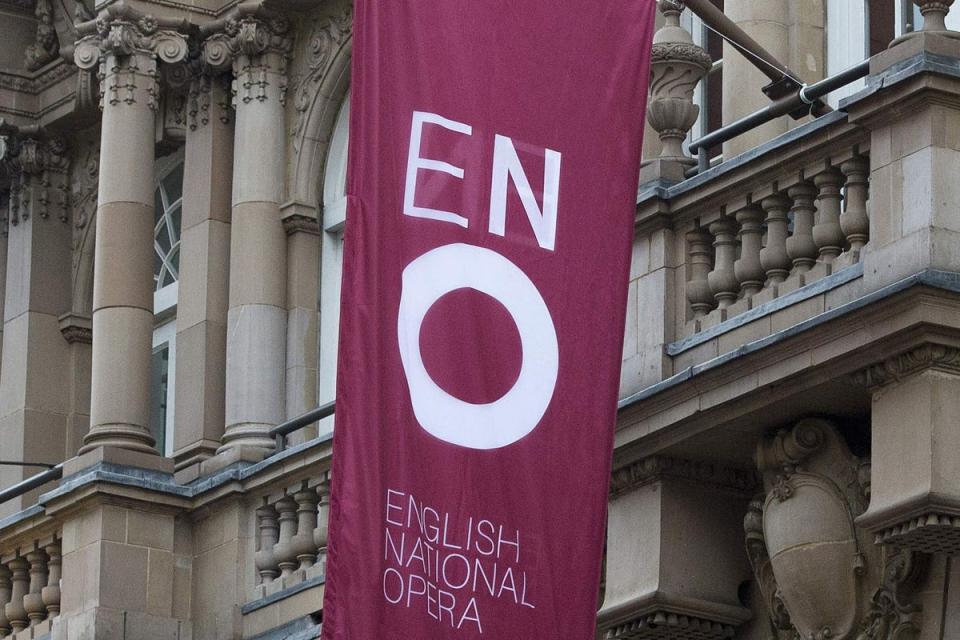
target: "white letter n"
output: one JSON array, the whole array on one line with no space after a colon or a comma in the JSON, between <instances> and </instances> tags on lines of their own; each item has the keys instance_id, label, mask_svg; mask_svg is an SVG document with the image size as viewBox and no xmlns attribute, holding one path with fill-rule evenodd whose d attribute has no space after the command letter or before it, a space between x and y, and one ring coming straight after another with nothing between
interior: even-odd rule
<instances>
[{"instance_id":1,"label":"white letter n","mask_svg":"<svg viewBox=\"0 0 960 640\"><path fill-rule=\"evenodd\" d=\"M489 227L489 232L504 237L507 200L507 186L508 176L512 179L538 243L542 248L553 251L555 246L557 219L558 196L560 177L561 153L545 148L544 185L542 212L538 205L511 139L500 135L496 135L494 148Z\"/></svg>"}]
</instances>

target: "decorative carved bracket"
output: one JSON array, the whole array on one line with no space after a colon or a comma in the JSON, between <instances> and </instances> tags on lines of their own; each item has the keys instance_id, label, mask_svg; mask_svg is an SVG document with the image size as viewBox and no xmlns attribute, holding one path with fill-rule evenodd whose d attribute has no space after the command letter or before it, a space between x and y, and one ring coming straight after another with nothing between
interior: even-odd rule
<instances>
[{"instance_id":1,"label":"decorative carved bracket","mask_svg":"<svg viewBox=\"0 0 960 640\"><path fill-rule=\"evenodd\" d=\"M920 607L910 602L910 592L923 566L921 556L869 544L866 532L857 528L853 520L865 511L870 494L869 461L852 455L835 425L824 419L807 419L760 442L755 459L763 475L765 492L752 501L744 522L747 552L770 616L771 634L782 640L829 640L836 637L860 640L907 640L919 631Z\"/></svg>"}]
</instances>

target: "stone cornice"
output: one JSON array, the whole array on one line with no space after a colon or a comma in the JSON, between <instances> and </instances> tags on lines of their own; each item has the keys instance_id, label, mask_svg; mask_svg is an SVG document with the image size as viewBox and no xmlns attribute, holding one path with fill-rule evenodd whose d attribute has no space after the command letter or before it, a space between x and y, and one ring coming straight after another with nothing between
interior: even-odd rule
<instances>
[{"instance_id":1,"label":"stone cornice","mask_svg":"<svg viewBox=\"0 0 960 640\"><path fill-rule=\"evenodd\" d=\"M653 456L629 464L614 470L611 475L610 496L616 497L643 485L664 479L678 479L740 493L746 496L752 495L761 487L759 478L754 470L726 467L716 463L681 459L662 456Z\"/></svg>"},{"instance_id":2,"label":"stone cornice","mask_svg":"<svg viewBox=\"0 0 960 640\"><path fill-rule=\"evenodd\" d=\"M856 384L872 389L881 387L900 380L918 372L928 369L934 369L960 375L960 348L946 345L927 343L855 372L851 377Z\"/></svg>"},{"instance_id":3,"label":"stone cornice","mask_svg":"<svg viewBox=\"0 0 960 640\"><path fill-rule=\"evenodd\" d=\"M45 67L33 73L23 73L7 71L0 71L0 89L6 89L35 96L66 78L73 76L77 73L76 68L59 59L52 62Z\"/></svg>"}]
</instances>

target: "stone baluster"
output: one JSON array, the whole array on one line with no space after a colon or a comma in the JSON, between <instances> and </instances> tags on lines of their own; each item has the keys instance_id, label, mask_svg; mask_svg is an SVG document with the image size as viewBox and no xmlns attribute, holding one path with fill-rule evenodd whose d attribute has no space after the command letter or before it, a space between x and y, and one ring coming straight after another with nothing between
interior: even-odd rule
<instances>
[{"instance_id":1,"label":"stone baluster","mask_svg":"<svg viewBox=\"0 0 960 640\"><path fill-rule=\"evenodd\" d=\"M771 284L775 285L782 282L789 276L792 263L787 251L788 219L787 212L791 202L785 197L779 193L768 196L762 200L762 207L766 213L767 233L766 246L760 251L760 261Z\"/></svg>"},{"instance_id":2,"label":"stone baluster","mask_svg":"<svg viewBox=\"0 0 960 640\"><path fill-rule=\"evenodd\" d=\"M319 498L318 515L318 521L317 526L314 530L314 540L318 553L318 561L324 574L326 573L326 564L329 517L329 474L328 474L316 489Z\"/></svg>"},{"instance_id":3,"label":"stone baluster","mask_svg":"<svg viewBox=\"0 0 960 640\"><path fill-rule=\"evenodd\" d=\"M689 278L686 293L696 319L702 318L711 311L715 304L715 300L708 281L708 275L713 265L713 236L705 229L699 227L693 231L687 233Z\"/></svg>"},{"instance_id":4,"label":"stone baluster","mask_svg":"<svg viewBox=\"0 0 960 640\"><path fill-rule=\"evenodd\" d=\"M714 268L708 275L708 284L720 309L725 309L736 301L740 285L735 272L734 265L736 254L736 239L737 227L735 221L725 216L710 224L709 229L714 238L715 258Z\"/></svg>"},{"instance_id":5,"label":"stone baluster","mask_svg":"<svg viewBox=\"0 0 960 640\"><path fill-rule=\"evenodd\" d=\"M680 26L680 16L684 5L674 0L660 0L659 7L665 18L665 25L654 35L651 62L650 97L647 108L647 120L659 136L662 146L659 160L673 161L685 165L691 165L695 162L683 151L682 143L699 115L700 109L693 101L694 89L712 66L711 57L700 47L694 43L690 34Z\"/></svg>"},{"instance_id":6,"label":"stone baluster","mask_svg":"<svg viewBox=\"0 0 960 640\"><path fill-rule=\"evenodd\" d=\"M274 547L274 559L279 570L281 578L285 578L291 575L298 566L296 552L293 546L293 539L296 533L297 523L297 503L288 496L276 502L276 508L279 513L279 538L277 543Z\"/></svg>"},{"instance_id":7,"label":"stone baluster","mask_svg":"<svg viewBox=\"0 0 960 640\"><path fill-rule=\"evenodd\" d=\"M24 607L30 622L30 626L34 626L45 619L47 615L46 607L43 602L41 593L48 580L47 557L44 551L38 548L27 554L27 559L30 565L29 591L24 597Z\"/></svg>"},{"instance_id":8,"label":"stone baluster","mask_svg":"<svg viewBox=\"0 0 960 640\"><path fill-rule=\"evenodd\" d=\"M226 31L209 36L204 43L204 60L211 69L234 71L235 128L225 390L226 427L219 452L250 456L265 456L275 448L268 431L285 418L285 380L287 236L281 220L280 205L284 196L286 63L293 42L289 22L283 17L262 12L254 3L240 3L234 16L223 25Z\"/></svg>"},{"instance_id":9,"label":"stone baluster","mask_svg":"<svg viewBox=\"0 0 960 640\"><path fill-rule=\"evenodd\" d=\"M30 578L29 570L30 566L26 560L19 556L9 562L9 566L11 573L12 590L10 600L5 606L5 613L13 634L28 627L29 621L28 614L24 607L24 599L29 590Z\"/></svg>"},{"instance_id":10,"label":"stone baluster","mask_svg":"<svg viewBox=\"0 0 960 640\"><path fill-rule=\"evenodd\" d=\"M153 325L154 186L153 175L156 112L158 108L158 62L176 63L184 60L188 52L187 39L169 27L171 23L137 13L124 3L115 3L104 9L96 21L77 26L83 37L75 44L74 57L77 65L85 71L99 64L102 116L93 295L93 331L90 418L91 429L84 439L81 454L103 445L154 454L154 439L150 432L150 386Z\"/></svg>"},{"instance_id":11,"label":"stone baluster","mask_svg":"<svg viewBox=\"0 0 960 640\"><path fill-rule=\"evenodd\" d=\"M270 505L265 505L256 510L259 533L259 542L254 561L260 580L261 584L267 584L277 578L279 573L275 559L274 552L278 539L278 515L276 509Z\"/></svg>"},{"instance_id":12,"label":"stone baluster","mask_svg":"<svg viewBox=\"0 0 960 640\"><path fill-rule=\"evenodd\" d=\"M740 226L740 258L735 261L734 270L744 297L749 297L759 292L763 287L766 278L760 257L762 245L763 221L763 210L755 204L750 204L736 212L736 219Z\"/></svg>"},{"instance_id":13,"label":"stone baluster","mask_svg":"<svg viewBox=\"0 0 960 640\"><path fill-rule=\"evenodd\" d=\"M314 532L317 526L318 516L317 509L320 496L314 491L305 488L292 496L296 502L298 519L297 528L297 534L293 537L292 546L299 564L299 570L305 570L314 565L317 559L318 549L314 539Z\"/></svg>"},{"instance_id":14,"label":"stone baluster","mask_svg":"<svg viewBox=\"0 0 960 640\"><path fill-rule=\"evenodd\" d=\"M813 237L819 250L819 259L829 265L842 253L845 242L845 238L840 223L841 199L841 187L843 183L843 174L831 167L814 176L814 182L818 190L818 205L816 223L813 228Z\"/></svg>"},{"instance_id":15,"label":"stone baluster","mask_svg":"<svg viewBox=\"0 0 960 640\"><path fill-rule=\"evenodd\" d=\"M55 542L45 547L48 558L48 578L46 586L44 586L41 592L42 601L50 618L56 617L60 613L62 560L61 547L60 542Z\"/></svg>"},{"instance_id":16,"label":"stone baluster","mask_svg":"<svg viewBox=\"0 0 960 640\"><path fill-rule=\"evenodd\" d=\"M792 261L794 269L800 274L810 271L815 264L818 251L813 236L813 229L815 210L814 201L817 191L815 186L807 182L802 182L788 189L788 195L793 201L794 227L792 235L787 239L786 246L787 252Z\"/></svg>"},{"instance_id":17,"label":"stone baluster","mask_svg":"<svg viewBox=\"0 0 960 640\"><path fill-rule=\"evenodd\" d=\"M6 605L10 602L11 596L11 571L6 565L0 565L0 638L5 637L11 633L12 629L5 612Z\"/></svg>"},{"instance_id":18,"label":"stone baluster","mask_svg":"<svg viewBox=\"0 0 960 640\"><path fill-rule=\"evenodd\" d=\"M860 251L869 240L870 223L867 211L868 190L870 166L869 159L862 156L857 156L841 164L841 170L846 177L846 196L845 209L840 218L840 225L850 246L850 250L858 260Z\"/></svg>"}]
</instances>

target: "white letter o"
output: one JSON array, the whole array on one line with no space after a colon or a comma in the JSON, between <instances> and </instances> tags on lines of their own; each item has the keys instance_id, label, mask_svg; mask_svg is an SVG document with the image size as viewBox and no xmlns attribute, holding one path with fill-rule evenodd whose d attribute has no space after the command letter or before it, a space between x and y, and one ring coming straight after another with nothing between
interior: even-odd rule
<instances>
[{"instance_id":1,"label":"white letter o","mask_svg":"<svg viewBox=\"0 0 960 640\"><path fill-rule=\"evenodd\" d=\"M534 430L542 418L553 396L558 373L558 344L553 322L544 300L531 280L511 261L489 249L458 243L438 247L413 260L403 271L398 323L398 336L401 360L409 388L412 407L417 421L430 434L449 443L473 449L494 449L512 444ZM513 387L498 400L485 404L473 404L452 396L437 385L426 370L420 350L420 329L427 312L444 294L463 288L471 288L493 297L505 307L517 327L522 347L522 361L519 375Z\"/></svg>"}]
</instances>

